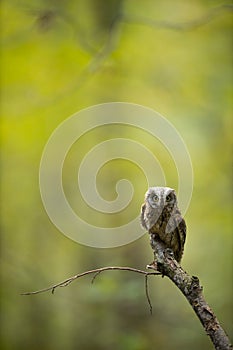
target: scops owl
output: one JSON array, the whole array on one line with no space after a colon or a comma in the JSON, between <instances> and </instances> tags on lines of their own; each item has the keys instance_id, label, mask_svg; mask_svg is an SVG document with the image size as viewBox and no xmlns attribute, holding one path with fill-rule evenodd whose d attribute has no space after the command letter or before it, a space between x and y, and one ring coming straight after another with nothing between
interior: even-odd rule
<instances>
[{"instance_id":1,"label":"scops owl","mask_svg":"<svg viewBox=\"0 0 233 350\"><path fill-rule=\"evenodd\" d=\"M174 189L167 187L150 187L145 195L145 201L141 208L141 225L149 232L151 239L151 245L154 252L156 248L156 243L160 242L166 248L172 249L175 259L180 262L183 253L186 235L186 225L184 220L182 217L178 207L176 194Z\"/></svg>"}]
</instances>

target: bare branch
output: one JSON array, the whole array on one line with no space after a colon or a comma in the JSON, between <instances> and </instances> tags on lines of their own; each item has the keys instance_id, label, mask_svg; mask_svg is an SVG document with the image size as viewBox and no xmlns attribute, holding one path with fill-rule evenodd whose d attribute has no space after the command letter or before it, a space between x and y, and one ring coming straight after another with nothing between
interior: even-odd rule
<instances>
[{"instance_id":1,"label":"bare branch","mask_svg":"<svg viewBox=\"0 0 233 350\"><path fill-rule=\"evenodd\" d=\"M57 287L65 287L72 283L74 281L84 276L94 274L94 276L92 279L92 283L93 283L97 275L105 271L114 270L129 271L145 275L146 277L149 275L161 275L161 273L157 271L152 272L148 272L143 270L138 269L129 267L120 267L116 266L112 267L105 267L87 271L84 272L73 276L63 281L49 287L40 290L29 292L21 293L21 295L33 295L51 291L53 295ZM148 296L148 291L147 294ZM151 306L150 302L149 303Z\"/></svg>"},{"instance_id":2,"label":"bare branch","mask_svg":"<svg viewBox=\"0 0 233 350\"><path fill-rule=\"evenodd\" d=\"M175 259L171 249L166 249L163 244L159 244L159 242L152 242L152 246L154 246L154 252L156 263L156 271L160 271L163 275L168 277L180 290L189 302L204 328L207 334L211 339L214 345L216 350L229 350L233 348L228 337L223 329L214 313L210 307L207 303L202 292L204 288L200 285L198 277L190 275L186 273ZM150 268L153 268L151 263Z\"/></svg>"},{"instance_id":3,"label":"bare branch","mask_svg":"<svg viewBox=\"0 0 233 350\"><path fill-rule=\"evenodd\" d=\"M73 276L61 282L47 288L31 292L22 293L21 295L33 295L51 291L53 295L57 287L65 287L69 285L74 281L84 276L94 274L91 282L93 283L96 277L101 273L105 271L111 271L115 270L135 272L145 276L145 287L146 297L150 308L150 312L152 315L152 304L149 295L148 280L148 276L153 275L159 275L166 276L179 288L190 304L203 326L207 334L211 338L216 350L229 350L233 348L226 334L214 313L204 298L202 293L203 287L200 285L199 280L196 276L191 276L186 273L174 258L174 257L170 249L163 249L163 245L159 246L157 244L157 250L154 251L156 260L157 261L147 266L149 268L153 270L153 272L149 272L135 268L114 266L112 267L106 267L90 270Z\"/></svg>"}]
</instances>

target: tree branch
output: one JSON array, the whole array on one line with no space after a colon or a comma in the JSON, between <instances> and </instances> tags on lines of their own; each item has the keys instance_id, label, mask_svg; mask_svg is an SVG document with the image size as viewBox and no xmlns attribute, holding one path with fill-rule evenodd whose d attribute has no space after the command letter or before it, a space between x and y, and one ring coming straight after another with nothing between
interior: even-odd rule
<instances>
[{"instance_id":1,"label":"tree branch","mask_svg":"<svg viewBox=\"0 0 233 350\"><path fill-rule=\"evenodd\" d=\"M114 270L129 271L141 274L147 277L149 275L160 275L162 274L158 271L150 272L134 268L128 267L123 267L115 266L111 267L106 267L90 270L73 276L68 278L63 281L49 287L35 291L29 292L21 293L21 295L33 295L51 291L53 295L55 291L58 287L65 287L72 283L74 281L84 276L94 274L91 283L93 283L96 277L101 273L105 271ZM147 294L148 296L148 291Z\"/></svg>"},{"instance_id":2,"label":"tree branch","mask_svg":"<svg viewBox=\"0 0 233 350\"><path fill-rule=\"evenodd\" d=\"M65 287L67 286L77 279L85 276L88 275L94 274L94 275L91 281L92 285L94 282L96 277L101 273L105 271L114 270L129 271L141 274L145 276L145 291L150 310L151 315L152 313L152 306L149 295L148 288L148 276L151 275L160 275L162 274L158 271L151 272L145 271L139 269L127 267L102 267L104 268L100 268L92 270L86 271L82 273L75 275L63 281L44 289L38 290L37 291L21 293L21 295L33 295L51 291L53 295L57 287Z\"/></svg>"},{"instance_id":3,"label":"tree branch","mask_svg":"<svg viewBox=\"0 0 233 350\"><path fill-rule=\"evenodd\" d=\"M214 345L216 350L226 350L233 349L229 339L220 324L218 320L213 311L207 303L202 293L203 288L200 284L198 277L188 275L176 261L176 260L168 255L165 256L164 262L160 265L159 269L165 275L171 279L181 291L188 301L202 324L207 334L211 339Z\"/></svg>"},{"instance_id":4,"label":"tree branch","mask_svg":"<svg viewBox=\"0 0 233 350\"><path fill-rule=\"evenodd\" d=\"M200 285L198 277L187 274L175 259L171 249L167 249L162 242L155 241L151 243L154 248L154 254L155 258L154 267L151 263L148 267L155 269L162 273L162 275L167 276L180 290L189 302L215 347L216 350L229 350L233 348L228 337L219 322L213 311L207 303L202 293L203 287Z\"/></svg>"},{"instance_id":5,"label":"tree branch","mask_svg":"<svg viewBox=\"0 0 233 350\"><path fill-rule=\"evenodd\" d=\"M180 290L189 302L204 328L214 345L216 350L228 350L233 349L229 339L216 317L213 311L207 303L202 293L203 287L200 285L198 277L187 274L174 258L171 250L166 248L161 244L160 246L157 241L155 255L155 261L146 267L154 270L151 272L129 267L120 267L116 266L110 267L105 267L91 270L75 275L47 288L42 289L35 291L23 293L20 295L33 295L51 291L53 295L55 291L58 287L66 287L76 280L87 275L94 275L91 282L92 283L99 274L103 272L116 270L134 272L145 276L145 291L151 314L152 312L152 306L149 295L148 284L148 276L153 275L158 275L167 276Z\"/></svg>"}]
</instances>

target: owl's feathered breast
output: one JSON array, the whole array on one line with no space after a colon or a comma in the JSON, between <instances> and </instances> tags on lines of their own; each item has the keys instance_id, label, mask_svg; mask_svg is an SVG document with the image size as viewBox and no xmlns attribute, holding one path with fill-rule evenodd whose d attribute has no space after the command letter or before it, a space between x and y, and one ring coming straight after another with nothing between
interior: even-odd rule
<instances>
[{"instance_id":1,"label":"owl's feathered breast","mask_svg":"<svg viewBox=\"0 0 233 350\"><path fill-rule=\"evenodd\" d=\"M162 211L160 208L156 209L152 208L148 203L144 203L141 208L141 214L140 221L141 219L141 224L145 229L151 233L158 233L162 231L160 230L165 230L165 227L168 222L168 221L171 216L171 210L166 209L165 207Z\"/></svg>"}]
</instances>

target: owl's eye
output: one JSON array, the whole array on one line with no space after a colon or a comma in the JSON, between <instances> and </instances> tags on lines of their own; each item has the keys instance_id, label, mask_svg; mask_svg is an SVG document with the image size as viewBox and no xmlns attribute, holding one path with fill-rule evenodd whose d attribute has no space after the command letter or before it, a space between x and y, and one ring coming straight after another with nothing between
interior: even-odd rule
<instances>
[{"instance_id":1,"label":"owl's eye","mask_svg":"<svg viewBox=\"0 0 233 350\"><path fill-rule=\"evenodd\" d=\"M159 197L156 195L155 194L152 198L153 201L156 202L158 201Z\"/></svg>"},{"instance_id":2,"label":"owl's eye","mask_svg":"<svg viewBox=\"0 0 233 350\"><path fill-rule=\"evenodd\" d=\"M172 200L172 196L171 195L167 195L166 197L166 201L169 202Z\"/></svg>"}]
</instances>

